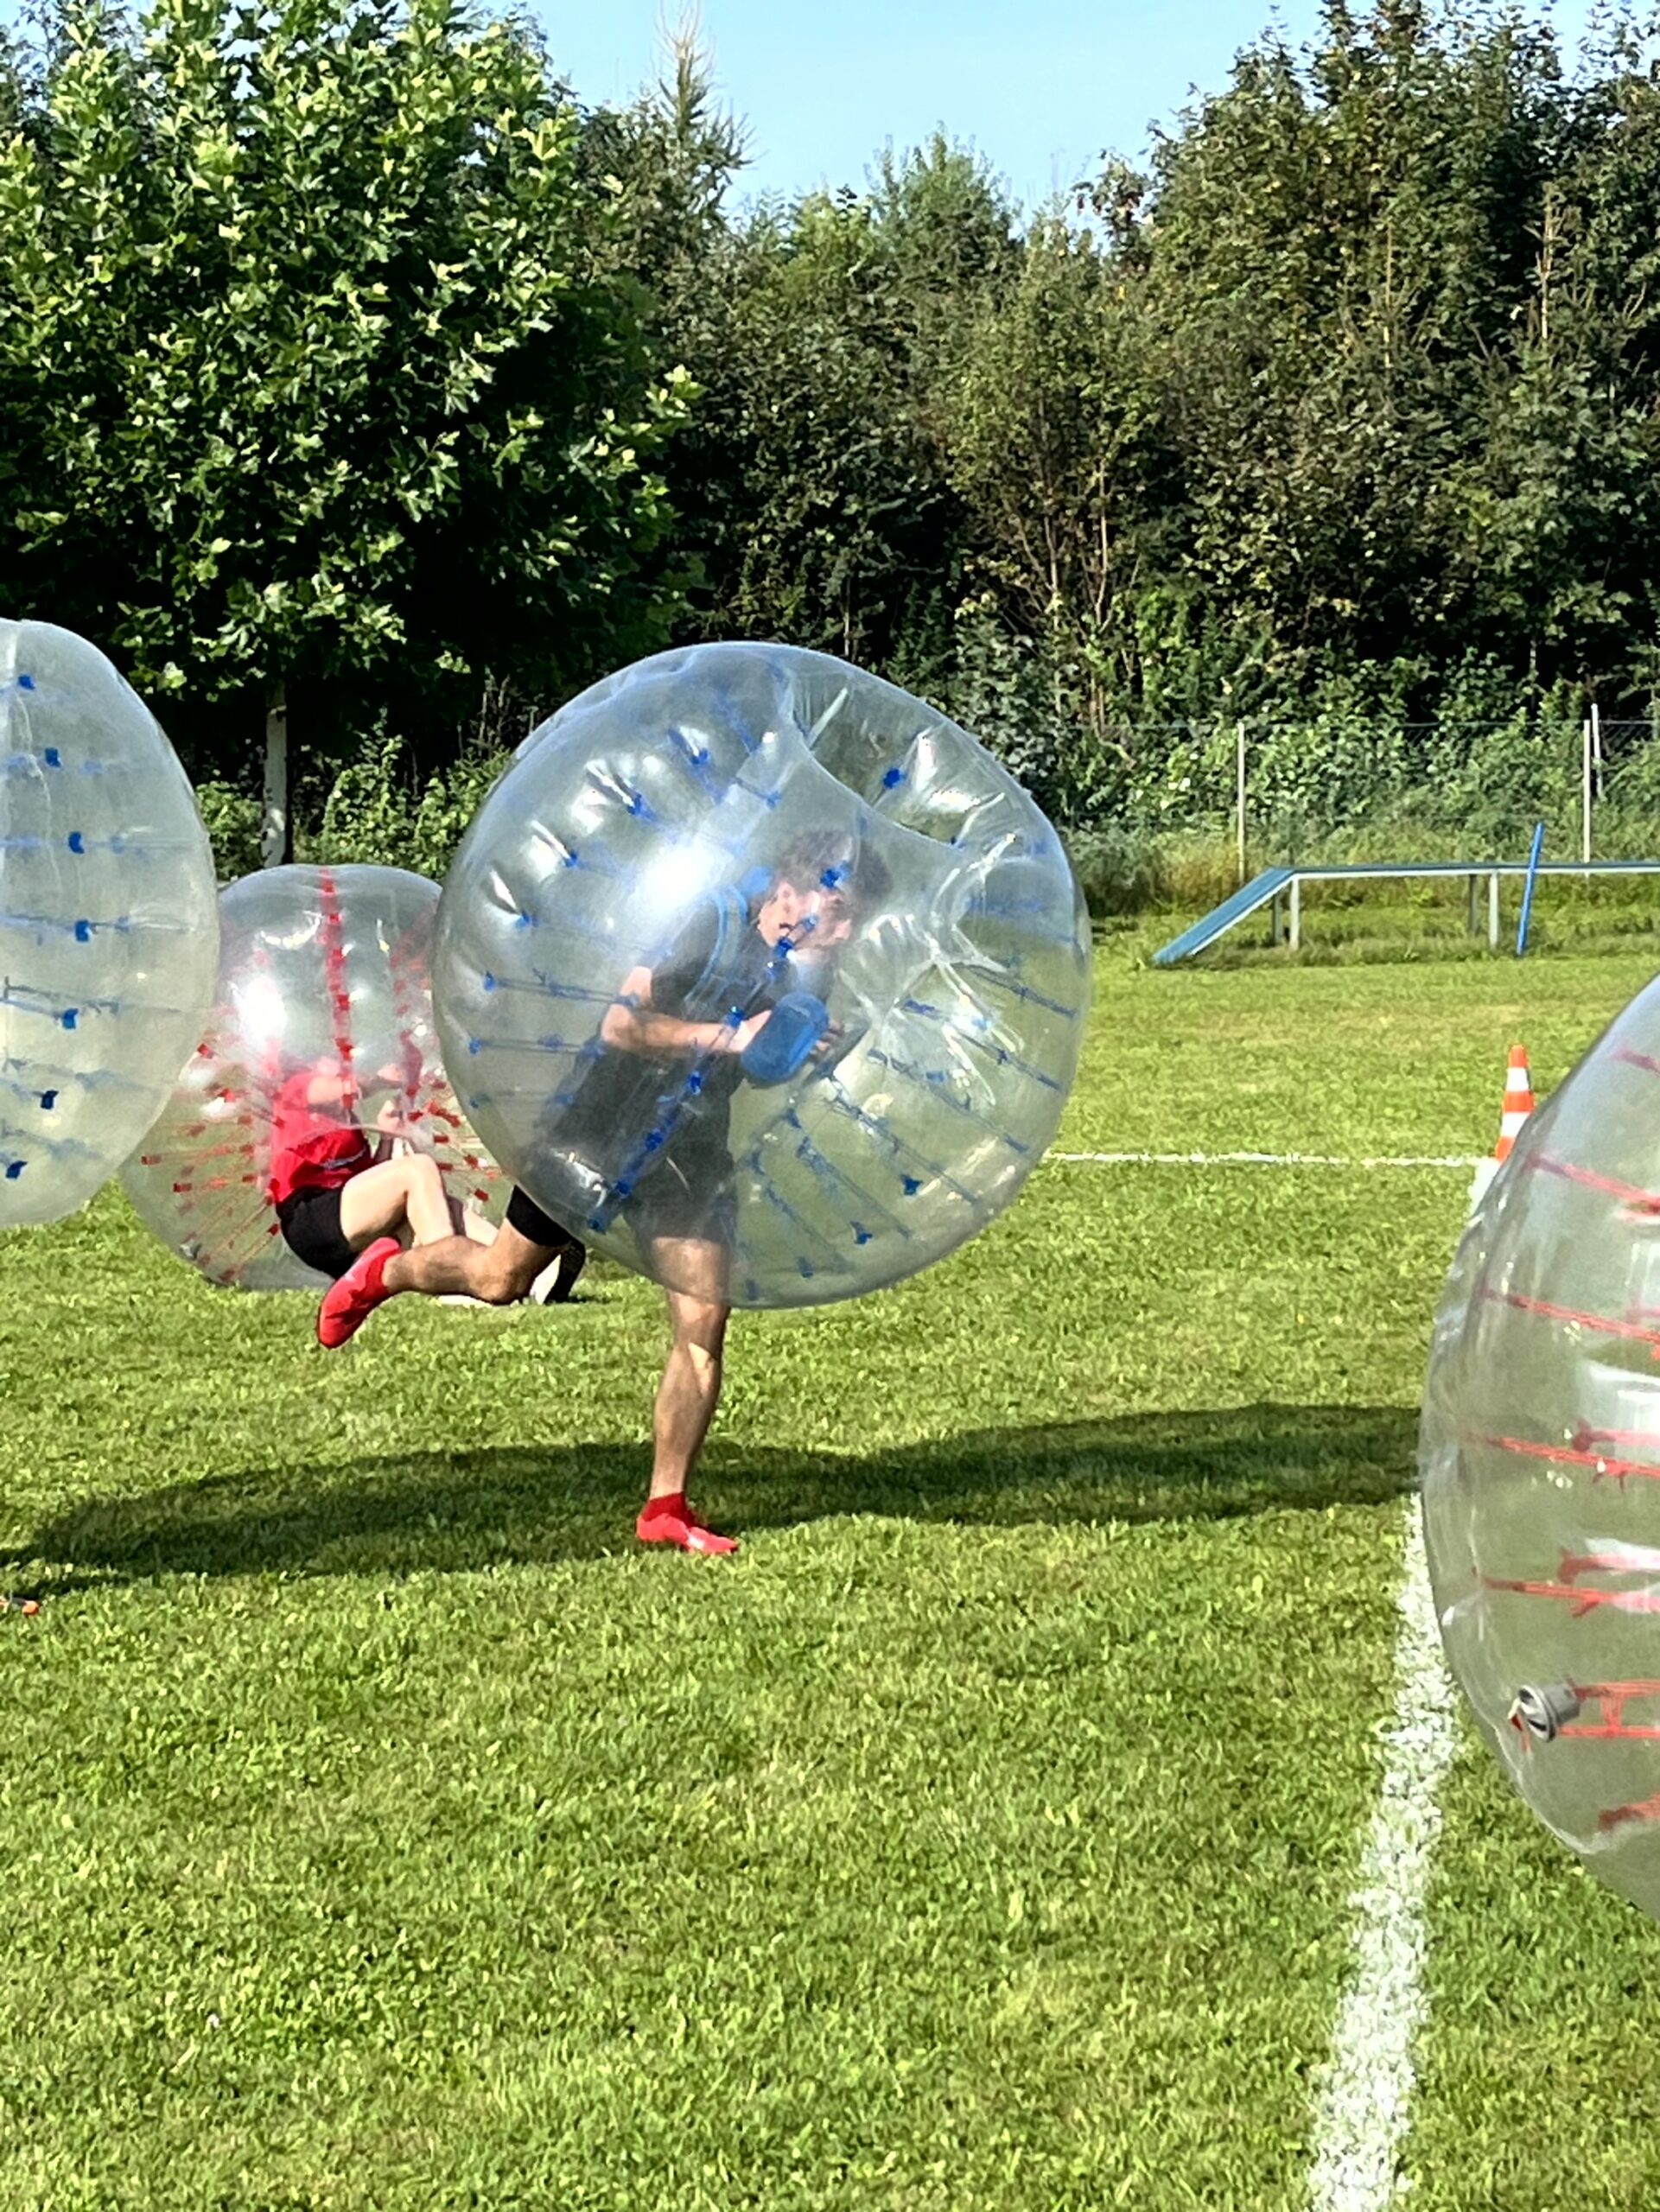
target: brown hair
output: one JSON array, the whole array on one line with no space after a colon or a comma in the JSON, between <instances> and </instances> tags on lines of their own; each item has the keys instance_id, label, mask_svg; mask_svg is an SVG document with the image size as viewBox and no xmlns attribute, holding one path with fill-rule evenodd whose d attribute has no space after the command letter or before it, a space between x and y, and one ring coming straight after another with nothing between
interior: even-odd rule
<instances>
[{"instance_id":1,"label":"brown hair","mask_svg":"<svg viewBox=\"0 0 1660 2212\"><path fill-rule=\"evenodd\" d=\"M864 911L881 901L890 887L891 875L885 863L869 844L843 831L825 831L806 835L790 845L773 871L773 881L788 881L799 891L816 887L841 891L855 907Z\"/></svg>"}]
</instances>

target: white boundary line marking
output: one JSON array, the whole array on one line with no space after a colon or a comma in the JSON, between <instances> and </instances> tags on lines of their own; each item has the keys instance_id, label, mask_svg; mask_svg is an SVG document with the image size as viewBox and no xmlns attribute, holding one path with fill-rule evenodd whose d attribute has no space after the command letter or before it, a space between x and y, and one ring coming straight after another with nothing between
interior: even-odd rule
<instances>
[{"instance_id":1,"label":"white boundary line marking","mask_svg":"<svg viewBox=\"0 0 1660 2212\"><path fill-rule=\"evenodd\" d=\"M1311 1166L1352 1170L1441 1168L1469 1171L1485 1163L1485 1155L1380 1156L1344 1156L1242 1151L1220 1153L1124 1151L1121 1152L1049 1152L1047 1160L1059 1164L1093 1164L1112 1166L1255 1166L1281 1167Z\"/></svg>"},{"instance_id":2,"label":"white boundary line marking","mask_svg":"<svg viewBox=\"0 0 1660 2212\"><path fill-rule=\"evenodd\" d=\"M1441 1827L1441 1786L1456 1744L1454 1691L1445 1666L1428 1569L1420 1501L1415 1490L1406 1503L1402 1574L1398 1593L1393 1718L1383 1730L1383 1771L1352 1902L1356 1914L1351 1959L1327 2056L1318 2074L1310 2199L1313 2212L1388 2212L1405 2191L1397 2161L1409 2126L1415 2079L1414 2042L1427 2014L1425 1911L1434 1850ZM1345 1156L1300 1153L1050 1152L1050 1162L1106 1166L1315 1167L1337 1170L1436 1169L1495 1172L1491 1155Z\"/></svg>"},{"instance_id":3,"label":"white boundary line marking","mask_svg":"<svg viewBox=\"0 0 1660 2212\"><path fill-rule=\"evenodd\" d=\"M1433 1852L1441 1823L1440 1787L1456 1743L1453 1690L1444 1664L1427 1564L1419 1501L1415 1492L1407 1502L1405 1562L1400 1591L1394 1716L1385 1736L1383 1783L1362 1860L1352 1965L1319 2086L1310 2201L1317 2212L1384 2212L1402 2190L1396 2159L1408 2128L1415 2081L1414 2040L1426 2014L1424 1913Z\"/></svg>"}]
</instances>

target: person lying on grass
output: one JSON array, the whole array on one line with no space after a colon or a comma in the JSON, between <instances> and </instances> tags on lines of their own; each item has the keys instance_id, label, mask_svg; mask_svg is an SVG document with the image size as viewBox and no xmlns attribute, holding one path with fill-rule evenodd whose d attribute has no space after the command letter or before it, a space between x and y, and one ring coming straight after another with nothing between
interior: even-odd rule
<instances>
[{"instance_id":1,"label":"person lying on grass","mask_svg":"<svg viewBox=\"0 0 1660 2212\"><path fill-rule=\"evenodd\" d=\"M277 1091L272 1108L272 1154L267 1187L286 1244L303 1263L338 1282L372 1243L430 1243L458 1234L484 1241L494 1234L492 1224L467 1212L448 1194L436 1159L416 1147L395 1153L394 1140L405 1132L391 1101L381 1109L373 1137L354 1116L360 1097L359 1084L335 1054L323 1054L288 1077ZM397 1067L378 1070L374 1084L394 1088L402 1081Z\"/></svg>"},{"instance_id":2,"label":"person lying on grass","mask_svg":"<svg viewBox=\"0 0 1660 2212\"><path fill-rule=\"evenodd\" d=\"M810 968L822 973L852 932L860 908L882 895L882 863L837 836L801 840L743 906L741 925L728 930L715 906L696 911L656 965L633 969L600 1023L600 1051L576 1091L550 1101L544 1135L551 1180L573 1192L573 1214L632 1230L644 1268L665 1283L671 1343L656 1397L648 1497L635 1522L639 1540L698 1554L731 1554L737 1543L702 1522L687 1499L690 1481L720 1397L736 1224L736 1174L728 1147L731 1105L758 1038ZM496 1242L480 1249L455 1236L404 1252L389 1240L374 1244L324 1298L318 1333L326 1345L344 1343L378 1303L404 1290L510 1303L559 1254L574 1254L572 1280L584 1248L523 1190L515 1190ZM811 1047L823 1058L840 1050L843 1039L826 1029Z\"/></svg>"}]
</instances>

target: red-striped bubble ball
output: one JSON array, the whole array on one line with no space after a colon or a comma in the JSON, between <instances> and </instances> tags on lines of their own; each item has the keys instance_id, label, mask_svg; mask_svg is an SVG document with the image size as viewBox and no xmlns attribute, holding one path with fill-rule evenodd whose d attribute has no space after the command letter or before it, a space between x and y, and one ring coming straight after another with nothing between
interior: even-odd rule
<instances>
[{"instance_id":1,"label":"red-striped bubble ball","mask_svg":"<svg viewBox=\"0 0 1660 2212\"><path fill-rule=\"evenodd\" d=\"M402 1144L436 1156L455 1206L489 1212L506 1192L498 1172L461 1114L443 1070L430 1001L431 964L439 887L423 877L393 868L346 865L266 869L232 885L220 895L221 950L214 1002L185 1070L160 1119L123 1173L136 1210L165 1244L214 1282L253 1290L325 1287L283 1242L273 1196L273 1171L280 1154L332 1123L363 1128L381 1154ZM339 1090L339 1103L322 1109L308 1103L314 1092Z\"/></svg>"},{"instance_id":2,"label":"red-striped bubble ball","mask_svg":"<svg viewBox=\"0 0 1660 2212\"><path fill-rule=\"evenodd\" d=\"M1421 1427L1423 1513L1431 1576L1447 1656L1481 1726L1516 1788L1542 1821L1604 1881L1660 1916L1660 982L1631 1002L1528 1122L1467 1227L1436 1318Z\"/></svg>"}]
</instances>

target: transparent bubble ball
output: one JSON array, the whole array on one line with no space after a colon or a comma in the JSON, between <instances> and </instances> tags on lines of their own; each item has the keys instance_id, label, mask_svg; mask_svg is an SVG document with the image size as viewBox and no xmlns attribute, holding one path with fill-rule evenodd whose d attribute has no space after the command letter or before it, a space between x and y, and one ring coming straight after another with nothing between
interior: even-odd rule
<instances>
[{"instance_id":1,"label":"transparent bubble ball","mask_svg":"<svg viewBox=\"0 0 1660 2212\"><path fill-rule=\"evenodd\" d=\"M74 633L44 623L0 620L0 1228L53 1220L79 1207L107 1180L156 1118L197 1034L211 993L218 945L213 859L188 780L158 723L103 655Z\"/></svg>"},{"instance_id":2,"label":"transparent bubble ball","mask_svg":"<svg viewBox=\"0 0 1660 2212\"><path fill-rule=\"evenodd\" d=\"M461 1103L493 1154L547 1212L588 1242L671 1287L751 1306L805 1306L850 1297L917 1273L982 1229L1011 1202L1053 1137L1077 1066L1090 995L1089 932L1082 899L1057 836L1030 798L968 732L894 686L832 657L776 645L733 643L679 650L642 661L582 694L529 736L467 834L444 887L434 988L439 1026Z\"/></svg>"},{"instance_id":3,"label":"transparent bubble ball","mask_svg":"<svg viewBox=\"0 0 1660 2212\"><path fill-rule=\"evenodd\" d=\"M1660 1915L1660 982L1627 1007L1524 1128L1462 1239L1436 1319L1420 1441L1425 1533L1435 1599L1449 1662L1511 1779L1541 1820L1610 1885Z\"/></svg>"},{"instance_id":4,"label":"transparent bubble ball","mask_svg":"<svg viewBox=\"0 0 1660 2212\"><path fill-rule=\"evenodd\" d=\"M506 1194L499 1173L463 1119L444 1073L429 994L439 887L422 876L392 868L343 865L269 868L231 885L220 896L221 949L215 997L184 1072L152 1131L123 1172L123 1181L139 1215L168 1247L216 1283L257 1290L327 1287L327 1279L302 1263L284 1243L270 1191L276 1119L283 1090L308 1071L347 1071L356 1096L346 1115L387 1146L414 1146L436 1157L453 1200L488 1213Z\"/></svg>"}]
</instances>

